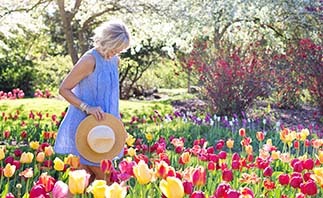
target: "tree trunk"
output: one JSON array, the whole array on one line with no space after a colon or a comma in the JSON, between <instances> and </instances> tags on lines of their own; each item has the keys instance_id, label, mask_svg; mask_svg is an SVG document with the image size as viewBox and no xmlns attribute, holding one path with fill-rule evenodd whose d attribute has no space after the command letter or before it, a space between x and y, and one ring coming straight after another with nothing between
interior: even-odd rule
<instances>
[{"instance_id":1,"label":"tree trunk","mask_svg":"<svg viewBox=\"0 0 323 198\"><path fill-rule=\"evenodd\" d=\"M63 29L65 34L65 38L67 43L67 46L69 54L71 57L73 64L76 64L79 58L77 52L76 48L74 46L74 40L72 30L71 22L73 17L72 13L68 12L65 11L64 0L57 0L57 4L59 8L60 15L63 23Z\"/></svg>"}]
</instances>

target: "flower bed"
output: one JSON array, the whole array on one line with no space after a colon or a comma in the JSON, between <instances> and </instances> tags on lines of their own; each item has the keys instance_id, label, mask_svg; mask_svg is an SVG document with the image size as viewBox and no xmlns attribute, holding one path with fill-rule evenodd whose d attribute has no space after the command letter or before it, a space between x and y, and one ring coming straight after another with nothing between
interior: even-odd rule
<instances>
[{"instance_id":1,"label":"flower bed","mask_svg":"<svg viewBox=\"0 0 323 198\"><path fill-rule=\"evenodd\" d=\"M1 197L123 197L167 197L171 198L190 197L209 197L218 198L231 197L323 197L323 153L322 148L323 140L309 130L304 128L293 130L275 125L271 126L263 120L256 121L214 116L198 116L176 112L168 115L161 115L156 111L149 115L132 117L130 121L124 120L129 134L125 148L125 155L123 159L113 162L106 160L101 161L101 168L109 179L109 184L102 180L97 180L92 183L88 182L89 176L85 171L79 169L79 161L77 157L72 155L58 155L53 152L53 146L60 117L56 115L46 115L31 112L27 115L2 113L0 125L1 138L0 161L0 181Z\"/></svg>"}]
</instances>

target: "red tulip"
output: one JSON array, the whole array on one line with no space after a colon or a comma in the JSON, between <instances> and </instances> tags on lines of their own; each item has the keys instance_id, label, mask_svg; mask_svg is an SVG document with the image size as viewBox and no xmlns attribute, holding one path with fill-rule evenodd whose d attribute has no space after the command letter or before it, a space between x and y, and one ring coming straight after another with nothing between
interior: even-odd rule
<instances>
[{"instance_id":1,"label":"red tulip","mask_svg":"<svg viewBox=\"0 0 323 198\"><path fill-rule=\"evenodd\" d=\"M14 160L14 157L13 156L9 156L4 160L5 164L9 164L7 163L12 164Z\"/></svg>"},{"instance_id":2,"label":"red tulip","mask_svg":"<svg viewBox=\"0 0 323 198\"><path fill-rule=\"evenodd\" d=\"M54 187L54 186L56 182L56 180L51 176L47 175L47 173L42 173L39 178L37 182L35 183L37 184L41 184L46 192L51 192Z\"/></svg>"},{"instance_id":3,"label":"red tulip","mask_svg":"<svg viewBox=\"0 0 323 198\"><path fill-rule=\"evenodd\" d=\"M15 159L12 163L12 165L15 165L16 166L16 170L20 168L21 166L21 165L20 161L16 160Z\"/></svg>"},{"instance_id":4,"label":"red tulip","mask_svg":"<svg viewBox=\"0 0 323 198\"><path fill-rule=\"evenodd\" d=\"M232 160L231 166L233 170L238 170L240 168L240 164L239 160L234 160L233 162Z\"/></svg>"},{"instance_id":5,"label":"red tulip","mask_svg":"<svg viewBox=\"0 0 323 198\"><path fill-rule=\"evenodd\" d=\"M6 138L4 139L8 139L10 136L10 131L9 130L6 130L3 132L3 136Z\"/></svg>"},{"instance_id":6,"label":"red tulip","mask_svg":"<svg viewBox=\"0 0 323 198\"><path fill-rule=\"evenodd\" d=\"M290 181L290 185L294 188L299 188L301 183L302 183L303 180L302 177L294 176L296 177L292 177Z\"/></svg>"},{"instance_id":7,"label":"red tulip","mask_svg":"<svg viewBox=\"0 0 323 198\"><path fill-rule=\"evenodd\" d=\"M227 181L225 182L229 182L233 180L233 175L232 170L224 169L222 173L222 180Z\"/></svg>"},{"instance_id":8,"label":"red tulip","mask_svg":"<svg viewBox=\"0 0 323 198\"><path fill-rule=\"evenodd\" d=\"M303 174L303 180L306 182L310 180L314 180L311 178L312 173L308 172L307 172Z\"/></svg>"},{"instance_id":9,"label":"red tulip","mask_svg":"<svg viewBox=\"0 0 323 198\"><path fill-rule=\"evenodd\" d=\"M314 163L313 159L308 159L302 162L304 163L302 164L304 168L304 169L311 170L314 168Z\"/></svg>"},{"instance_id":10,"label":"red tulip","mask_svg":"<svg viewBox=\"0 0 323 198\"><path fill-rule=\"evenodd\" d=\"M250 188L246 187L245 187L241 189L241 193L242 197L254 198L254 194L252 190Z\"/></svg>"},{"instance_id":11,"label":"red tulip","mask_svg":"<svg viewBox=\"0 0 323 198\"><path fill-rule=\"evenodd\" d=\"M266 177L271 177L273 173L273 169L269 166L265 168L263 172L263 175Z\"/></svg>"},{"instance_id":12,"label":"red tulip","mask_svg":"<svg viewBox=\"0 0 323 198\"><path fill-rule=\"evenodd\" d=\"M240 192L236 191L238 190L229 189L227 193L227 198L239 198L240 196Z\"/></svg>"},{"instance_id":13,"label":"red tulip","mask_svg":"<svg viewBox=\"0 0 323 198\"><path fill-rule=\"evenodd\" d=\"M25 139L27 136L27 132L25 130L21 132L20 135L22 139Z\"/></svg>"},{"instance_id":14,"label":"red tulip","mask_svg":"<svg viewBox=\"0 0 323 198\"><path fill-rule=\"evenodd\" d=\"M304 170L302 161L298 161L296 162L295 162L293 166L293 170L296 172L300 172L300 173Z\"/></svg>"},{"instance_id":15,"label":"red tulip","mask_svg":"<svg viewBox=\"0 0 323 198\"><path fill-rule=\"evenodd\" d=\"M51 197L46 193L45 187L41 184L36 184L38 185L34 185L30 191L29 197L32 198L47 198Z\"/></svg>"},{"instance_id":16,"label":"red tulip","mask_svg":"<svg viewBox=\"0 0 323 198\"><path fill-rule=\"evenodd\" d=\"M226 159L227 155L228 154L224 151L220 151L218 154L218 157L221 159Z\"/></svg>"},{"instance_id":17,"label":"red tulip","mask_svg":"<svg viewBox=\"0 0 323 198\"><path fill-rule=\"evenodd\" d=\"M214 152L214 147L208 147L207 150L208 155L209 154L213 154Z\"/></svg>"},{"instance_id":18,"label":"red tulip","mask_svg":"<svg viewBox=\"0 0 323 198\"><path fill-rule=\"evenodd\" d=\"M192 194L193 190L193 183L188 181L183 181L184 193L189 195Z\"/></svg>"},{"instance_id":19,"label":"red tulip","mask_svg":"<svg viewBox=\"0 0 323 198\"><path fill-rule=\"evenodd\" d=\"M18 149L17 148L14 152L14 153L16 157L20 157L22 154L22 150Z\"/></svg>"},{"instance_id":20,"label":"red tulip","mask_svg":"<svg viewBox=\"0 0 323 198\"><path fill-rule=\"evenodd\" d=\"M207 177L205 168L201 166L198 167L193 171L192 176L192 181L195 186L200 186L205 185Z\"/></svg>"},{"instance_id":21,"label":"red tulip","mask_svg":"<svg viewBox=\"0 0 323 198\"><path fill-rule=\"evenodd\" d=\"M236 160L240 160L240 155L239 154L235 152L235 153L232 154L232 161Z\"/></svg>"},{"instance_id":22,"label":"red tulip","mask_svg":"<svg viewBox=\"0 0 323 198\"><path fill-rule=\"evenodd\" d=\"M306 195L313 196L317 194L317 190L318 190L316 185L315 182L311 181L305 183L302 183L300 186L301 192Z\"/></svg>"},{"instance_id":23,"label":"red tulip","mask_svg":"<svg viewBox=\"0 0 323 198\"><path fill-rule=\"evenodd\" d=\"M208 163L208 170L211 171L215 170L216 166L216 164L214 162L210 161Z\"/></svg>"},{"instance_id":24,"label":"red tulip","mask_svg":"<svg viewBox=\"0 0 323 198\"><path fill-rule=\"evenodd\" d=\"M296 142L295 140L293 144L295 149L299 149L299 141L296 140Z\"/></svg>"},{"instance_id":25,"label":"red tulip","mask_svg":"<svg viewBox=\"0 0 323 198\"><path fill-rule=\"evenodd\" d=\"M215 191L213 195L217 198L223 198L227 195L227 191L230 189L230 185L226 183L220 183Z\"/></svg>"},{"instance_id":26,"label":"red tulip","mask_svg":"<svg viewBox=\"0 0 323 198\"><path fill-rule=\"evenodd\" d=\"M225 144L224 140L220 139L222 140L219 140L215 146L216 150L222 150L222 148L223 148Z\"/></svg>"},{"instance_id":27,"label":"red tulip","mask_svg":"<svg viewBox=\"0 0 323 198\"><path fill-rule=\"evenodd\" d=\"M214 154L210 154L208 155L209 161L214 161L212 162L218 163L219 159L218 155Z\"/></svg>"},{"instance_id":28,"label":"red tulip","mask_svg":"<svg viewBox=\"0 0 323 198\"><path fill-rule=\"evenodd\" d=\"M205 192L199 191L195 191L191 194L190 198L205 198L206 197L204 193Z\"/></svg>"},{"instance_id":29,"label":"red tulip","mask_svg":"<svg viewBox=\"0 0 323 198\"><path fill-rule=\"evenodd\" d=\"M246 132L244 128L240 128L242 129L239 129L239 135L242 137L246 136Z\"/></svg>"},{"instance_id":30,"label":"red tulip","mask_svg":"<svg viewBox=\"0 0 323 198\"><path fill-rule=\"evenodd\" d=\"M101 160L100 166L101 170L103 173L108 173L106 174L110 173L113 168L113 165L111 160L105 159L106 160Z\"/></svg>"},{"instance_id":31,"label":"red tulip","mask_svg":"<svg viewBox=\"0 0 323 198\"><path fill-rule=\"evenodd\" d=\"M283 185L288 185L289 183L289 175L287 174L283 174L279 175L279 178L278 179L280 184Z\"/></svg>"}]
</instances>

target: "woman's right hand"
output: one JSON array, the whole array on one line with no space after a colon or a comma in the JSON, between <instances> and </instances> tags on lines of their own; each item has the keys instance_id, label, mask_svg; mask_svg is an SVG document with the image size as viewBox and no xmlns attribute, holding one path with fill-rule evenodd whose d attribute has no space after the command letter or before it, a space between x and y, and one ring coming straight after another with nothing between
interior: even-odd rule
<instances>
[{"instance_id":1,"label":"woman's right hand","mask_svg":"<svg viewBox=\"0 0 323 198\"><path fill-rule=\"evenodd\" d=\"M86 110L87 113L94 116L94 117L99 121L103 119L104 119L104 112L100 106L94 107L88 106Z\"/></svg>"}]
</instances>

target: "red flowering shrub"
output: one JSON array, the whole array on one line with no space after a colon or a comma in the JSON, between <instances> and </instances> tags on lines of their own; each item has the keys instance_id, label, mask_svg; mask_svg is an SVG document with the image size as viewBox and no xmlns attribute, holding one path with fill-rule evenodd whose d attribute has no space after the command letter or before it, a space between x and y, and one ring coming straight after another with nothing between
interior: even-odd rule
<instances>
[{"instance_id":1,"label":"red flowering shrub","mask_svg":"<svg viewBox=\"0 0 323 198\"><path fill-rule=\"evenodd\" d=\"M322 46L316 44L309 39L302 39L296 43L290 43L288 46L285 54L274 54L273 59L272 65L276 68L275 76L276 82L276 88L277 92L276 99L278 101L278 105L283 108L292 108L297 107L300 103L300 98L302 94L302 89L309 89L312 99L317 102L322 112L323 112L323 81Z\"/></svg>"},{"instance_id":2,"label":"red flowering shrub","mask_svg":"<svg viewBox=\"0 0 323 198\"><path fill-rule=\"evenodd\" d=\"M270 57L266 50L260 48L257 43L250 45L248 49L242 50L235 48L229 48L216 49L216 52L212 51L212 47L208 47L208 39L200 39L195 42L194 48L188 57L181 59L183 67L188 70L192 70L196 72L200 80L203 85L206 97L210 103L211 110L220 115L231 115L245 110L253 104L254 100L258 97L268 96L271 91L270 85L273 81L269 77L271 73L270 64Z\"/></svg>"}]
</instances>

